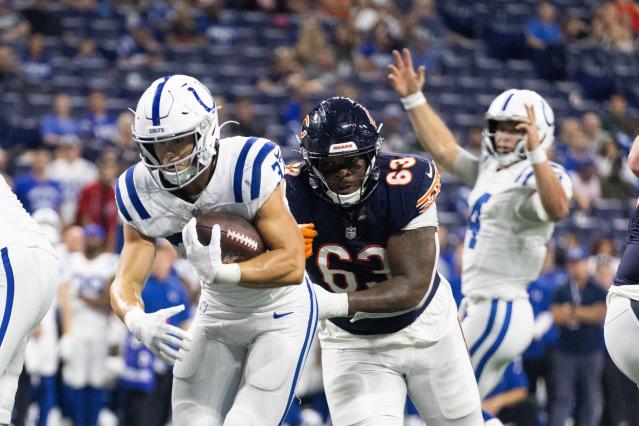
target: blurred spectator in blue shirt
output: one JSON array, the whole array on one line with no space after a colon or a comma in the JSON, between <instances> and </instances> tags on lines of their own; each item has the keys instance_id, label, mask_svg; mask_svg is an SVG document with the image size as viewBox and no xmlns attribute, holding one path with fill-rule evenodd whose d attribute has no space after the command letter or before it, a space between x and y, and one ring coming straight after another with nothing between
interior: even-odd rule
<instances>
[{"instance_id":1,"label":"blurred spectator in blue shirt","mask_svg":"<svg viewBox=\"0 0 639 426\"><path fill-rule=\"evenodd\" d=\"M528 396L528 380L525 373L520 359L516 359L508 365L500 382L494 390L486 396L482 402L482 409L497 417L505 424L514 424L518 426L539 426L540 424L538 405L534 399Z\"/></svg>"},{"instance_id":2,"label":"blurred spectator in blue shirt","mask_svg":"<svg viewBox=\"0 0 639 426\"><path fill-rule=\"evenodd\" d=\"M119 43L117 49L119 60L122 65L130 65L134 66L147 65L156 62L162 58L160 45L153 35L150 29L144 26L139 25L131 28L130 33L122 38Z\"/></svg>"},{"instance_id":3,"label":"blurred spectator in blue shirt","mask_svg":"<svg viewBox=\"0 0 639 426\"><path fill-rule=\"evenodd\" d=\"M61 144L61 138L78 138L80 131L79 123L71 114L72 110L71 99L67 93L60 93L53 98L53 114L47 116L43 118L41 126L41 134L44 144L51 146L57 146Z\"/></svg>"},{"instance_id":4,"label":"blurred spectator in blue shirt","mask_svg":"<svg viewBox=\"0 0 639 426\"><path fill-rule=\"evenodd\" d=\"M551 406L549 426L564 426L572 411L573 402L575 406L575 425L580 426L595 426L599 424L597 403L601 390L601 377L604 360L603 322L606 311L605 303L606 291L597 285L590 276L587 251L579 245L569 249L566 254L566 265L568 273L568 282L559 287L554 295L551 308L552 314L559 331L556 350L553 355L553 376L555 395Z\"/></svg>"},{"instance_id":5,"label":"blurred spectator in blue shirt","mask_svg":"<svg viewBox=\"0 0 639 426\"><path fill-rule=\"evenodd\" d=\"M108 112L107 107L107 98L104 92L99 90L95 90L90 93L88 100L89 106L89 111L82 118L80 122L82 137L86 144L84 154L85 158L91 159L95 159L108 147L115 147L114 142L117 132L117 121L116 117Z\"/></svg>"},{"instance_id":6,"label":"blurred spectator in blue shirt","mask_svg":"<svg viewBox=\"0 0 639 426\"><path fill-rule=\"evenodd\" d=\"M45 83L53 76L53 66L50 59L46 53L45 46L45 40L43 35L39 33L35 33L30 36L28 44L27 50L21 59L22 69L30 83Z\"/></svg>"},{"instance_id":7,"label":"blurred spectator in blue shirt","mask_svg":"<svg viewBox=\"0 0 639 426\"><path fill-rule=\"evenodd\" d=\"M58 181L47 178L46 172L50 161L50 153L44 148L39 148L33 151L31 167L30 171L16 176L14 182L14 192L26 210L30 213L42 208L49 208L59 213L63 200L63 193L61 185Z\"/></svg>"},{"instance_id":8,"label":"blurred spectator in blue shirt","mask_svg":"<svg viewBox=\"0 0 639 426\"><path fill-rule=\"evenodd\" d=\"M412 34L412 46L413 62L415 67L423 65L426 69L429 76L441 74L442 65L440 56L437 49L433 49L431 45L432 38L428 32L422 28L416 28Z\"/></svg>"},{"instance_id":9,"label":"blurred spectator in blue shirt","mask_svg":"<svg viewBox=\"0 0 639 426\"><path fill-rule=\"evenodd\" d=\"M531 18L528 22L526 29L526 39L529 46L538 49L542 49L549 45L557 44L561 42L562 38L560 29L556 21L556 9L551 3L544 1L537 6L537 17Z\"/></svg>"},{"instance_id":10,"label":"blurred spectator in blue shirt","mask_svg":"<svg viewBox=\"0 0 639 426\"><path fill-rule=\"evenodd\" d=\"M104 72L108 65L108 62L105 56L101 51L97 49L96 43L93 38L83 38L80 42L76 53L72 60L72 64L76 69L76 73L82 75L82 73L93 70Z\"/></svg>"}]
</instances>

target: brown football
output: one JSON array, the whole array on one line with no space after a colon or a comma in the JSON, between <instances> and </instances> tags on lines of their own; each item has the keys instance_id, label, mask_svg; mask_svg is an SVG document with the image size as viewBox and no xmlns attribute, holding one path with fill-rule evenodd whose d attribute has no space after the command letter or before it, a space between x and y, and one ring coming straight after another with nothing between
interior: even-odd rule
<instances>
[{"instance_id":1,"label":"brown football","mask_svg":"<svg viewBox=\"0 0 639 426\"><path fill-rule=\"evenodd\" d=\"M238 262L250 259L266 251L265 246L256 228L248 221L240 216L229 213L221 212L215 212L211 213L203 213L196 216L196 227L198 238L201 244L206 245L210 243L212 227L217 223L220 227L220 238L222 257L223 263L231 263Z\"/></svg>"}]
</instances>

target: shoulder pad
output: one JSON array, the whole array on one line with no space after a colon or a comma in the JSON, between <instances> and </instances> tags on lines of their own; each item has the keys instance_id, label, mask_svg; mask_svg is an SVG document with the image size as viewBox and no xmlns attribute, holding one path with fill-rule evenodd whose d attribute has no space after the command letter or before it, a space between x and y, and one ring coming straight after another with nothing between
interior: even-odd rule
<instances>
[{"instance_id":1,"label":"shoulder pad","mask_svg":"<svg viewBox=\"0 0 639 426\"><path fill-rule=\"evenodd\" d=\"M140 222L150 218L150 215L144 204L140 195L140 189L145 190L151 181L150 176L146 176L147 171L143 164L137 163L126 170L118 179L115 186L116 202L120 215L125 222L134 226L134 223Z\"/></svg>"},{"instance_id":2,"label":"shoulder pad","mask_svg":"<svg viewBox=\"0 0 639 426\"><path fill-rule=\"evenodd\" d=\"M244 140L235 161L233 169L233 191L235 203L245 203L260 198L267 198L278 185L284 175L284 165L282 159L280 147L272 141L262 138L252 137Z\"/></svg>"}]
</instances>

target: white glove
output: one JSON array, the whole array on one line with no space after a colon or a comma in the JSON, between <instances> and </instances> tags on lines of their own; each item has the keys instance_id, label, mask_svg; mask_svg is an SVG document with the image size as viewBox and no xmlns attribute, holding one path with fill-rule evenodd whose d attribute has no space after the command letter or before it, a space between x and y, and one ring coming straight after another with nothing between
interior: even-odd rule
<instances>
[{"instance_id":1,"label":"white glove","mask_svg":"<svg viewBox=\"0 0 639 426\"><path fill-rule=\"evenodd\" d=\"M191 264L204 284L211 284L215 282L221 284L235 284L239 282L241 277L241 271L238 263L223 264L221 257L221 232L219 224L215 224L211 230L211 238L208 246L202 245L197 236L196 223L196 219L192 218L182 231L183 240L188 259Z\"/></svg>"},{"instance_id":2,"label":"white glove","mask_svg":"<svg viewBox=\"0 0 639 426\"><path fill-rule=\"evenodd\" d=\"M348 316L348 311L349 307L348 302L348 293L333 293L329 292L322 287L316 284L313 284L314 290L318 305L318 311L319 319L324 319L338 317L344 317Z\"/></svg>"},{"instance_id":3,"label":"white glove","mask_svg":"<svg viewBox=\"0 0 639 426\"><path fill-rule=\"evenodd\" d=\"M179 350L187 351L191 349L190 342L192 338L188 332L167 323L167 319L177 314L185 309L185 305L180 305L169 308L162 309L150 314L146 314L143 310L138 307L129 310L125 316L124 321L131 333L159 358L171 365L177 360L183 358Z\"/></svg>"}]
</instances>

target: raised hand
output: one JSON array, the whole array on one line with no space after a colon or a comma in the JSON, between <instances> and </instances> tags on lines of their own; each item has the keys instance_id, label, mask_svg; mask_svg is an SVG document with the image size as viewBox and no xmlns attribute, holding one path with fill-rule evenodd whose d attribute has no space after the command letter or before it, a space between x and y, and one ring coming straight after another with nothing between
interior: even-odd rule
<instances>
[{"instance_id":1,"label":"raised hand","mask_svg":"<svg viewBox=\"0 0 639 426\"><path fill-rule=\"evenodd\" d=\"M425 81L425 67L420 65L416 71L414 68L411 52L405 48L400 52L394 49L392 53L395 63L388 65L389 71L388 78L393 88L402 98L412 94L422 91Z\"/></svg>"},{"instance_id":2,"label":"raised hand","mask_svg":"<svg viewBox=\"0 0 639 426\"><path fill-rule=\"evenodd\" d=\"M536 123L535 111L532 105L526 104L525 106L527 114L527 118L520 119L520 123L516 126L516 129L525 131L527 136L526 145L526 150L530 152L534 150L540 146L541 142L539 138L538 129Z\"/></svg>"}]
</instances>

